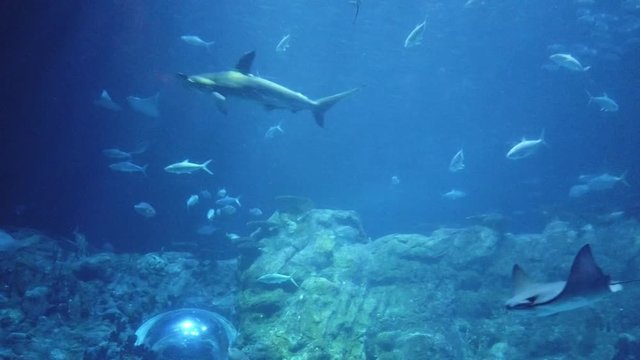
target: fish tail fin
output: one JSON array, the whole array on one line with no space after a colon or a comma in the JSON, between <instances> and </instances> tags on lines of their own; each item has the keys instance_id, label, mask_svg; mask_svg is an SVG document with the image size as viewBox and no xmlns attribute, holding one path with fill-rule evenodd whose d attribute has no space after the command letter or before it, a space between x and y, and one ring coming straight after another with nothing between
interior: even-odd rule
<instances>
[{"instance_id":1,"label":"fish tail fin","mask_svg":"<svg viewBox=\"0 0 640 360\"><path fill-rule=\"evenodd\" d=\"M238 195L235 199L235 201L238 206L238 207L242 207L241 202L240 204L240 199L241 195Z\"/></svg>"},{"instance_id":2,"label":"fish tail fin","mask_svg":"<svg viewBox=\"0 0 640 360\"><path fill-rule=\"evenodd\" d=\"M215 41L210 41L212 42L207 42L205 46L208 52L211 53L212 53L212 47L215 43Z\"/></svg>"},{"instance_id":3,"label":"fish tail fin","mask_svg":"<svg viewBox=\"0 0 640 360\"><path fill-rule=\"evenodd\" d=\"M147 172L148 164L147 164L143 166L142 167L142 173L145 175L143 176L147 176Z\"/></svg>"},{"instance_id":4,"label":"fish tail fin","mask_svg":"<svg viewBox=\"0 0 640 360\"><path fill-rule=\"evenodd\" d=\"M627 180L626 177L628 173L628 170L626 170L620 175L621 181L622 183L629 187L631 186Z\"/></svg>"},{"instance_id":5,"label":"fish tail fin","mask_svg":"<svg viewBox=\"0 0 640 360\"><path fill-rule=\"evenodd\" d=\"M545 136L545 129L543 128L540 135L540 139L542 143L543 144L548 147L549 147L549 143L546 141Z\"/></svg>"},{"instance_id":6,"label":"fish tail fin","mask_svg":"<svg viewBox=\"0 0 640 360\"><path fill-rule=\"evenodd\" d=\"M592 103L593 99L593 97L588 90L585 89L586 94L587 94L589 99L588 101L588 105L590 105Z\"/></svg>"},{"instance_id":7,"label":"fish tail fin","mask_svg":"<svg viewBox=\"0 0 640 360\"><path fill-rule=\"evenodd\" d=\"M290 276L289 274L289 278L292 283L298 288L300 288L300 287L293 277L294 273L295 275L295 270Z\"/></svg>"},{"instance_id":8,"label":"fish tail fin","mask_svg":"<svg viewBox=\"0 0 640 360\"><path fill-rule=\"evenodd\" d=\"M202 169L208 173L212 175L213 175L213 172L207 167L212 160L208 160L201 165Z\"/></svg>"},{"instance_id":9,"label":"fish tail fin","mask_svg":"<svg viewBox=\"0 0 640 360\"><path fill-rule=\"evenodd\" d=\"M340 93L319 99L315 101L315 106L312 110L314 118L316 122L320 127L324 127L324 115L326 111L327 111L340 100L350 95L359 89L355 88L350 90Z\"/></svg>"},{"instance_id":10,"label":"fish tail fin","mask_svg":"<svg viewBox=\"0 0 640 360\"><path fill-rule=\"evenodd\" d=\"M583 68L583 70L584 72L588 71L591 67L592 66L587 66Z\"/></svg>"}]
</instances>

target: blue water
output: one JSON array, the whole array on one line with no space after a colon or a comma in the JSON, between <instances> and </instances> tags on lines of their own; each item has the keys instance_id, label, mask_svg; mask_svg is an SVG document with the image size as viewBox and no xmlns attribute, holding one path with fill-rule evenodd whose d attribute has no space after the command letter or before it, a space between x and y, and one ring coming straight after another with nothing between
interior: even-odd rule
<instances>
[{"instance_id":1,"label":"blue water","mask_svg":"<svg viewBox=\"0 0 640 360\"><path fill-rule=\"evenodd\" d=\"M223 186L244 203L239 213L216 222L215 239L223 239L226 232L246 233L247 209L258 206L268 215L275 211L274 196L288 194L312 198L318 207L357 210L370 236L469 224L465 217L490 212L506 214L512 231L539 231L545 222L555 217L615 211L638 212L638 157L640 67L640 30L633 28L640 15L629 8L630 0L582 6L566 1L488 1L475 8L463 8L463 1L417 1L385 2L364 0L354 24L354 7L346 1L261 1L147 1L59 2L46 8L21 2L5 6L0 27L4 30L0 146L2 157L2 223L14 226L30 226L66 235L78 226L96 246L109 242L119 251L156 249L176 241L189 241L201 237L194 231L206 222L205 215L211 200L186 210L186 197L206 189L213 193ZM253 72L316 99L355 87L362 89L327 112L325 129L318 128L309 112L266 111L253 103L231 100L227 117L218 112L212 100L181 85L174 75L179 72L190 74L231 69L244 52L257 50ZM627 171L629 185L575 200L567 195L579 175L608 172L617 175ZM131 149L148 143L148 151L135 157L136 163L149 164L148 176L113 172L101 150L112 147ZM551 44L560 44L593 69L585 73L546 69ZM544 129L548 145L529 158L516 161L505 159L505 153L522 137L537 138ZM186 158L199 162L212 159L213 176L203 173L182 176L165 173L163 167ZM150 97L159 91L161 117L152 119L126 108L126 96ZM620 104L620 111L606 114L587 102L586 90L598 95L605 91ZM404 38L428 14L423 44L413 48L403 48ZM125 110L113 113L92 104L104 88ZM210 51L181 42L181 35L196 35L216 42ZM457 174L448 172L449 160L461 148L465 148L466 168ZM149 201L159 214L146 220L132 210L134 203ZM464 190L469 196L454 202L440 196L454 188ZM282 121L285 134L265 140L265 130ZM276 53L275 46L285 34L291 34L291 47L284 53ZM577 19L586 12L616 17L589 22ZM400 183L392 186L391 176L398 176ZM581 44L593 50L577 52Z\"/></svg>"}]
</instances>

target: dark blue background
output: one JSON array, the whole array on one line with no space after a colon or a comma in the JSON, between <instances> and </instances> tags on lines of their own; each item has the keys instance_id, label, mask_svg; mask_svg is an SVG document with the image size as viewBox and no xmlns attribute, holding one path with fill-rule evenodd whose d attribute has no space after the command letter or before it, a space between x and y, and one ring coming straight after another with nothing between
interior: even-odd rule
<instances>
[{"instance_id":1,"label":"dark blue background","mask_svg":"<svg viewBox=\"0 0 640 360\"><path fill-rule=\"evenodd\" d=\"M550 44L596 43L590 28L576 21L576 5L549 1L492 2L481 8L465 9L458 2L364 2L356 23L352 23L354 8L346 1L121 1L91 2L8 2L2 5L0 28L3 33L0 102L0 135L2 195L0 225L27 226L67 235L77 226L95 244L110 242L119 250L151 248L196 237L193 230L203 222L206 205L187 211L184 200L191 194L207 188L212 192L223 186L242 197L245 210L256 205L271 213L275 195L290 194L312 197L319 207L358 210L371 237L393 232L409 232L442 225L464 225L466 216L492 211L509 214L513 230L539 230L544 221L563 214L631 209L637 205L640 67L640 47L628 46L617 61L602 61L597 55L584 61L593 67L587 74L543 70ZM232 101L229 116L220 115L211 100L180 85L173 74L223 70L232 67L243 52L257 50L253 72L317 99L359 85L363 89L328 111L325 130L317 127L308 113L268 112L248 102ZM626 170L632 187L575 200L566 196L579 174L603 172L618 174ZM111 172L100 150L115 146L131 149L144 141L151 146L138 162L149 165L149 177ZM160 92L161 119L151 119L127 109L116 114L91 104L104 87L122 107L128 95L145 97ZM505 152L523 136L536 138L544 128L549 146L533 157L517 161L505 160ZM211 158L214 175L175 176L161 169L186 157L200 162ZM588 105L585 91L609 93L620 105L620 112L608 114ZM404 38L428 14L424 43L412 49L402 48ZM217 41L211 52L185 44L178 38L189 33ZM467 168L453 175L446 170L450 159L461 146L465 151ZM222 231L246 232L242 224L251 218L245 212L218 225ZM159 212L155 219L145 220L131 209L139 201L150 201ZM455 187L468 192L468 198L453 202L442 199L441 194ZM265 141L264 131L282 120L285 135ZM284 55L274 52L278 40L290 32L292 45ZM621 12L617 1L608 8L593 8L594 12ZM614 33L608 41L624 45L623 35ZM398 187L390 186L393 174L402 179Z\"/></svg>"}]
</instances>

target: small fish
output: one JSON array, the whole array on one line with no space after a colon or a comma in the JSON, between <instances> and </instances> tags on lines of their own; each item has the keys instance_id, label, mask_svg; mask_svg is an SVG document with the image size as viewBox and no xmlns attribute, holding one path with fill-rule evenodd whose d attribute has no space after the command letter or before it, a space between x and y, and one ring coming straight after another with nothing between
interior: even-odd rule
<instances>
[{"instance_id":1,"label":"small fish","mask_svg":"<svg viewBox=\"0 0 640 360\"><path fill-rule=\"evenodd\" d=\"M275 137L278 133L282 134L285 132L284 131L281 126L281 124L280 124L269 127L269 128L265 133L264 137L266 138L264 139L270 139Z\"/></svg>"},{"instance_id":2,"label":"small fish","mask_svg":"<svg viewBox=\"0 0 640 360\"><path fill-rule=\"evenodd\" d=\"M391 184L392 186L396 186L400 184L400 182L401 182L399 177L394 175L394 176L391 177Z\"/></svg>"},{"instance_id":3,"label":"small fish","mask_svg":"<svg viewBox=\"0 0 640 360\"><path fill-rule=\"evenodd\" d=\"M211 161L211 159L201 164L193 163L186 159L181 162L175 163L167 166L164 170L167 172L175 174L190 174L197 171L202 170L212 175L214 174L206 167Z\"/></svg>"},{"instance_id":4,"label":"small fish","mask_svg":"<svg viewBox=\"0 0 640 360\"><path fill-rule=\"evenodd\" d=\"M449 170L452 172L456 172L464 169L465 165L464 164L464 156L463 149L460 149L453 157L450 162L449 166Z\"/></svg>"},{"instance_id":5,"label":"small fish","mask_svg":"<svg viewBox=\"0 0 640 360\"><path fill-rule=\"evenodd\" d=\"M549 59L559 66L563 67L572 71L579 72L585 72L591 68L589 65L585 67L575 58L572 55L564 53L557 53L550 56Z\"/></svg>"},{"instance_id":6,"label":"small fish","mask_svg":"<svg viewBox=\"0 0 640 360\"><path fill-rule=\"evenodd\" d=\"M206 218L210 221L212 221L216 216L216 210L212 209L210 209L207 211Z\"/></svg>"},{"instance_id":7,"label":"small fish","mask_svg":"<svg viewBox=\"0 0 640 360\"><path fill-rule=\"evenodd\" d=\"M615 112L619 110L619 105L605 93L601 96L593 96L587 91L589 98L588 104L594 103L600 106L600 111L607 112Z\"/></svg>"},{"instance_id":8,"label":"small fish","mask_svg":"<svg viewBox=\"0 0 640 360\"><path fill-rule=\"evenodd\" d=\"M217 230L217 228L211 225L203 225L199 227L198 227L196 231L196 233L200 235L207 236L214 234Z\"/></svg>"},{"instance_id":9,"label":"small fish","mask_svg":"<svg viewBox=\"0 0 640 360\"><path fill-rule=\"evenodd\" d=\"M578 179L582 182L592 191L604 191L612 189L619 183L622 183L628 186L630 186L626 179L627 172L625 172L619 176L616 176L605 173L597 175L581 175Z\"/></svg>"},{"instance_id":10,"label":"small fish","mask_svg":"<svg viewBox=\"0 0 640 360\"><path fill-rule=\"evenodd\" d=\"M122 107L113 101L110 96L106 90L102 90L100 97L96 100L93 101L93 104L100 107L110 110L114 111L118 111L122 110Z\"/></svg>"},{"instance_id":11,"label":"small fish","mask_svg":"<svg viewBox=\"0 0 640 360\"><path fill-rule=\"evenodd\" d=\"M225 233L225 236L230 240L236 240L240 238L241 237L237 234L233 233Z\"/></svg>"},{"instance_id":12,"label":"small fish","mask_svg":"<svg viewBox=\"0 0 640 360\"><path fill-rule=\"evenodd\" d=\"M241 208L241 204L239 200L240 196L236 197L231 197L227 195L225 195L225 196L217 200L216 199L216 204L221 205L236 205Z\"/></svg>"},{"instance_id":13,"label":"small fish","mask_svg":"<svg viewBox=\"0 0 640 360\"><path fill-rule=\"evenodd\" d=\"M116 159L129 159L134 155L144 153L146 150L146 146L137 150L129 152L122 150L118 148L112 148L104 149L102 152L104 156L109 158Z\"/></svg>"},{"instance_id":14,"label":"small fish","mask_svg":"<svg viewBox=\"0 0 640 360\"><path fill-rule=\"evenodd\" d=\"M143 216L143 217L150 218L154 217L156 215L156 211L152 205L146 202L141 202L133 206L135 211L139 214Z\"/></svg>"},{"instance_id":15,"label":"small fish","mask_svg":"<svg viewBox=\"0 0 640 360\"><path fill-rule=\"evenodd\" d=\"M270 274L266 274L258 278L257 281L264 284L282 284L287 282L291 282L292 283L297 287L299 288L299 286L296 282L292 276L293 276L293 274L289 275L285 275L276 273L272 273Z\"/></svg>"},{"instance_id":16,"label":"small fish","mask_svg":"<svg viewBox=\"0 0 640 360\"><path fill-rule=\"evenodd\" d=\"M276 52L281 52L279 53L286 52L290 46L290 34L287 34L279 41L276 47Z\"/></svg>"},{"instance_id":17,"label":"small fish","mask_svg":"<svg viewBox=\"0 0 640 360\"><path fill-rule=\"evenodd\" d=\"M249 208L249 213L253 216L254 216L258 217L263 215L263 211L259 208L251 208L250 210Z\"/></svg>"},{"instance_id":18,"label":"small fish","mask_svg":"<svg viewBox=\"0 0 640 360\"><path fill-rule=\"evenodd\" d=\"M414 28L407 37L404 42L404 47L407 48L413 47L421 44L422 42L425 29L426 25L426 16L425 20Z\"/></svg>"},{"instance_id":19,"label":"small fish","mask_svg":"<svg viewBox=\"0 0 640 360\"><path fill-rule=\"evenodd\" d=\"M237 211L237 209L233 206L230 205L226 205L221 208L216 210L216 214L219 215L223 214L226 215L232 215L236 213Z\"/></svg>"},{"instance_id":20,"label":"small fish","mask_svg":"<svg viewBox=\"0 0 640 360\"><path fill-rule=\"evenodd\" d=\"M102 151L103 155L109 158L116 159L130 159L131 157L131 153L115 148L107 148L109 149L105 149Z\"/></svg>"},{"instance_id":21,"label":"small fish","mask_svg":"<svg viewBox=\"0 0 640 360\"><path fill-rule=\"evenodd\" d=\"M159 93L155 95L147 98L142 98L134 96L128 96L127 100L131 108L135 111L150 117L156 118L160 116L158 105Z\"/></svg>"},{"instance_id":22,"label":"small fish","mask_svg":"<svg viewBox=\"0 0 640 360\"><path fill-rule=\"evenodd\" d=\"M449 200L457 200L465 197L468 195L464 192L459 190L453 189L448 192L441 195L443 197Z\"/></svg>"},{"instance_id":23,"label":"small fish","mask_svg":"<svg viewBox=\"0 0 640 360\"><path fill-rule=\"evenodd\" d=\"M547 144L544 140L544 129L541 134L539 139L533 140L526 140L523 136L522 140L511 148L505 156L509 159L516 160L524 158L536 153L541 146Z\"/></svg>"},{"instance_id":24,"label":"small fish","mask_svg":"<svg viewBox=\"0 0 640 360\"><path fill-rule=\"evenodd\" d=\"M194 35L184 35L179 37L182 40L186 43L193 46L204 47L208 50L212 49L211 48L215 43L215 41L211 41L209 42L205 41L198 36Z\"/></svg>"},{"instance_id":25,"label":"small fish","mask_svg":"<svg viewBox=\"0 0 640 360\"><path fill-rule=\"evenodd\" d=\"M187 199L186 204L188 209L195 205L199 202L199 197L197 194L193 194L195 195L192 195Z\"/></svg>"},{"instance_id":26,"label":"small fish","mask_svg":"<svg viewBox=\"0 0 640 360\"><path fill-rule=\"evenodd\" d=\"M227 192L226 188L220 188L217 192L217 197L222 198L227 196Z\"/></svg>"},{"instance_id":27,"label":"small fish","mask_svg":"<svg viewBox=\"0 0 640 360\"><path fill-rule=\"evenodd\" d=\"M201 190L199 193L200 197L204 199L211 199L212 197L212 195L208 190L204 189L206 190Z\"/></svg>"},{"instance_id":28,"label":"small fish","mask_svg":"<svg viewBox=\"0 0 640 360\"><path fill-rule=\"evenodd\" d=\"M108 166L114 171L125 172L140 172L144 174L146 177L146 170L148 166L149 165L140 166L133 163L129 161L126 161L122 162L114 163Z\"/></svg>"},{"instance_id":29,"label":"small fish","mask_svg":"<svg viewBox=\"0 0 640 360\"><path fill-rule=\"evenodd\" d=\"M569 191L569 196L574 198L578 198L583 196L589 192L589 186L583 184L579 184L571 187Z\"/></svg>"}]
</instances>

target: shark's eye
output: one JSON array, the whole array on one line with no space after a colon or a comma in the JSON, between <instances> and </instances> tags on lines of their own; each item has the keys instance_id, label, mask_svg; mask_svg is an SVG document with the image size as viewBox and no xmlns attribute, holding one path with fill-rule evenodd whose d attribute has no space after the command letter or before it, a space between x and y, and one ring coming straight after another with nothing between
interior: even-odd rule
<instances>
[{"instance_id":1,"label":"shark's eye","mask_svg":"<svg viewBox=\"0 0 640 360\"><path fill-rule=\"evenodd\" d=\"M526 301L530 304L532 304L536 302L537 298L537 296L532 296L526 299Z\"/></svg>"}]
</instances>

